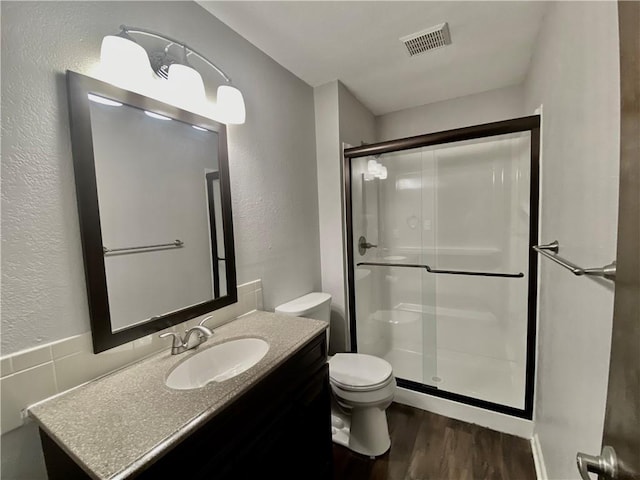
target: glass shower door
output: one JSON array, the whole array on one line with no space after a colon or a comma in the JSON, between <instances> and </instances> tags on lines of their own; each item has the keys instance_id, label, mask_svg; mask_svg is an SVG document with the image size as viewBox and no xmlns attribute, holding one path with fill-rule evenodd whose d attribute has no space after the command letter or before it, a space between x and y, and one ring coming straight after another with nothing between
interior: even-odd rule
<instances>
[{"instance_id":1,"label":"glass shower door","mask_svg":"<svg viewBox=\"0 0 640 480\"><path fill-rule=\"evenodd\" d=\"M530 132L520 132L429 147L435 164L437 188L435 196L437 225L435 240L436 254L430 265L436 270L451 273L435 274L435 289L438 300L437 321L437 348L439 388L447 392L524 410L527 353L529 232L530 168Z\"/></svg>"},{"instance_id":2,"label":"glass shower door","mask_svg":"<svg viewBox=\"0 0 640 480\"><path fill-rule=\"evenodd\" d=\"M437 381L435 280L421 265L434 258L434 190L430 172L425 167L425 155L432 159L434 154L417 149L375 157L354 158L351 165L352 223L354 244L355 276L356 329L358 352L378 356L390 362L396 377L421 384L434 385ZM433 160L426 165L435 166Z\"/></svg>"},{"instance_id":3,"label":"glass shower door","mask_svg":"<svg viewBox=\"0 0 640 480\"><path fill-rule=\"evenodd\" d=\"M378 156L355 155L348 160L350 167L349 199L354 279L351 328L352 344L358 351L384 358L392 364L399 386L511 414L530 418L533 398L533 366L535 338L535 263L531 264L530 246L537 240L537 175L538 117L531 117L471 128L475 130L489 129L485 136L462 141L448 140L443 134L424 135L439 139L428 146L392 152L385 151L402 142L395 141ZM419 136L407 140L414 146Z\"/></svg>"}]
</instances>

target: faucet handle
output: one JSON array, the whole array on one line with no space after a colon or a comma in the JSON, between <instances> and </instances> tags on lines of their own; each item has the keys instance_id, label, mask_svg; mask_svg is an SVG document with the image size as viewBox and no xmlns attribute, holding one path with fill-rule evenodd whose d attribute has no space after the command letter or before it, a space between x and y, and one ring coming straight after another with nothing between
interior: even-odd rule
<instances>
[{"instance_id":1,"label":"faucet handle","mask_svg":"<svg viewBox=\"0 0 640 480\"><path fill-rule=\"evenodd\" d=\"M160 333L159 338L165 338L171 336L173 336L173 340L172 345L173 348L178 348L182 346L182 340L179 334L178 334L174 332L167 332L162 334L161 335Z\"/></svg>"},{"instance_id":2,"label":"faucet handle","mask_svg":"<svg viewBox=\"0 0 640 480\"><path fill-rule=\"evenodd\" d=\"M209 328L202 325L199 325L189 328L185 331L186 335L185 336L185 343L186 343L189 336L196 332L198 333L199 337L205 337L205 339L210 337L214 334L213 333Z\"/></svg>"},{"instance_id":3,"label":"faucet handle","mask_svg":"<svg viewBox=\"0 0 640 480\"><path fill-rule=\"evenodd\" d=\"M199 326L204 326L205 322L206 322L214 317L212 316L214 315L210 315L206 317L199 322Z\"/></svg>"},{"instance_id":4,"label":"faucet handle","mask_svg":"<svg viewBox=\"0 0 640 480\"><path fill-rule=\"evenodd\" d=\"M198 346L203 343L214 334L212 331L206 327L201 325L198 325L193 327L186 330L184 341L184 346L187 350ZM197 333L195 341L191 341L191 337L192 337L194 333Z\"/></svg>"}]
</instances>

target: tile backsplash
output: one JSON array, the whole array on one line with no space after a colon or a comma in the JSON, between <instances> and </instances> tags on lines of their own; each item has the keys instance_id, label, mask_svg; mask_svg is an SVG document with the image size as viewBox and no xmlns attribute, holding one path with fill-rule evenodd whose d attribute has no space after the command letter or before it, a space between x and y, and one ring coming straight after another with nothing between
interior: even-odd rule
<instances>
[{"instance_id":1,"label":"tile backsplash","mask_svg":"<svg viewBox=\"0 0 640 480\"><path fill-rule=\"evenodd\" d=\"M23 425L23 410L30 405L140 360L165 348L170 349L171 339L159 339L158 333L144 337L98 354L94 354L91 339L91 332L18 352L0 359L0 413L0 430L2 434ZM195 325L207 315L214 317L206 323L212 329L249 312L262 309L262 289L260 279L238 286L238 302L216 311L170 328L166 331L178 331Z\"/></svg>"}]
</instances>

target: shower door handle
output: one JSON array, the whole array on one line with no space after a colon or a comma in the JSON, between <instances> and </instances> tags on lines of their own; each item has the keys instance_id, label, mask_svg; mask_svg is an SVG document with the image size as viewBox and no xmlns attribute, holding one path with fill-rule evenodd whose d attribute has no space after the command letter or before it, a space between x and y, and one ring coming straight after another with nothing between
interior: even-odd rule
<instances>
[{"instance_id":1,"label":"shower door handle","mask_svg":"<svg viewBox=\"0 0 640 480\"><path fill-rule=\"evenodd\" d=\"M577 453L576 458L577 466L580 474L583 480L591 480L589 473L593 473L597 474L599 478L610 480L616 480L618 477L618 464L615 450L610 446L603 446L601 455L597 456L588 455L581 452Z\"/></svg>"},{"instance_id":2,"label":"shower door handle","mask_svg":"<svg viewBox=\"0 0 640 480\"><path fill-rule=\"evenodd\" d=\"M365 237L361 236L358 241L358 250L360 255L364 255L366 254L366 250L371 248L375 248L379 245L370 244L372 243L367 242Z\"/></svg>"}]
</instances>

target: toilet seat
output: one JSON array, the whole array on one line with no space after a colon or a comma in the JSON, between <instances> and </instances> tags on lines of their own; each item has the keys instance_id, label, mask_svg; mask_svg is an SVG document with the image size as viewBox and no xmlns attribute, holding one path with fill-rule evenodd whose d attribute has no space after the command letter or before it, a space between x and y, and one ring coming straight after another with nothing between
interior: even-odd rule
<instances>
[{"instance_id":1,"label":"toilet seat","mask_svg":"<svg viewBox=\"0 0 640 480\"><path fill-rule=\"evenodd\" d=\"M340 389L345 391L358 392L368 392L381 389L385 387L390 384L393 380L392 375L388 379L381 383L369 386L365 386L357 387L343 384L333 379L330 379L330 383L334 386Z\"/></svg>"},{"instance_id":2,"label":"toilet seat","mask_svg":"<svg viewBox=\"0 0 640 480\"><path fill-rule=\"evenodd\" d=\"M373 356L365 354L359 354L349 353L347 354L336 354L329 361L329 370L330 382L335 386L343 390L357 392L364 392L382 389L391 383L394 379L391 365L383 359Z\"/></svg>"}]
</instances>

